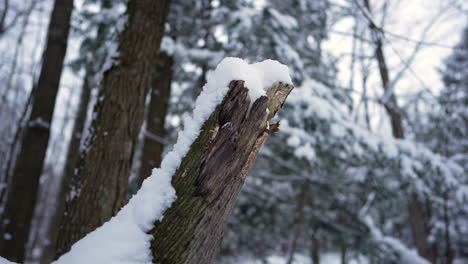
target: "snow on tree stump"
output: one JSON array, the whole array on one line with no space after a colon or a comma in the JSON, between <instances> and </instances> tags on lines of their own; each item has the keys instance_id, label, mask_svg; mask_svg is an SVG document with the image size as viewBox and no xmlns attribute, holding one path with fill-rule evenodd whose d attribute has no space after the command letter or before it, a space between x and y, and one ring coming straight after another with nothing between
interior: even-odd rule
<instances>
[{"instance_id":1,"label":"snow on tree stump","mask_svg":"<svg viewBox=\"0 0 468 264\"><path fill-rule=\"evenodd\" d=\"M155 228L150 232L154 237L152 247L154 263L211 263L220 247L227 220L232 211L248 171L252 166L258 154L260 148L270 134L268 122L282 106L286 98L293 88L291 84L277 83L267 90L267 96L262 96L252 103L249 97L248 89L244 85L244 81L231 81L228 94L203 126L202 131L172 178L172 184L178 196L174 203L165 213L161 222L155 222Z\"/></svg>"},{"instance_id":2,"label":"snow on tree stump","mask_svg":"<svg viewBox=\"0 0 468 264\"><path fill-rule=\"evenodd\" d=\"M133 263L204 264L211 263L220 247L227 218L231 213L248 171L252 166L262 145L270 134L278 130L277 124L269 126L269 121L281 107L293 88L287 67L275 61L268 60L250 65L238 58L225 58L210 75L207 82L197 100L193 114L184 116L184 128L179 134L177 142L169 153L164 157L160 168L153 169L151 176L144 181L140 189L130 200L112 219L74 244L69 252L60 257L55 264L99 263L128 264Z\"/></svg>"}]
</instances>

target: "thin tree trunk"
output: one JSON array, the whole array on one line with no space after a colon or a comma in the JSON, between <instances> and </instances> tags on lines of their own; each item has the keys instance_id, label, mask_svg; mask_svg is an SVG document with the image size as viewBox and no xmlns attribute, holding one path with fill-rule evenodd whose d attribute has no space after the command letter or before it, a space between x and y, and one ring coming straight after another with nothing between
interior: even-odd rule
<instances>
[{"instance_id":1,"label":"thin tree trunk","mask_svg":"<svg viewBox=\"0 0 468 264\"><path fill-rule=\"evenodd\" d=\"M346 245L342 245L341 248L341 264L346 264L347 262L347 249Z\"/></svg>"},{"instance_id":2,"label":"thin tree trunk","mask_svg":"<svg viewBox=\"0 0 468 264\"><path fill-rule=\"evenodd\" d=\"M23 10L18 10L18 8L13 7L11 11L16 12L13 16L8 14L10 10L10 0L4 0L3 3L0 8L1 8L0 17L0 39L6 35L5 33L9 30L14 27L16 23L22 16L27 15L28 11L24 12ZM10 17L8 22L7 24L7 19L9 15Z\"/></svg>"},{"instance_id":3,"label":"thin tree trunk","mask_svg":"<svg viewBox=\"0 0 468 264\"><path fill-rule=\"evenodd\" d=\"M30 116L26 125L20 151L17 158L8 193L7 200L2 218L2 225L0 225L0 255L14 261L24 261L25 245L27 241L34 209L39 181L47 148L52 117L67 47L71 15L73 7L73 0L55 0L48 31L46 48L44 54L44 59L39 78Z\"/></svg>"},{"instance_id":4,"label":"thin tree trunk","mask_svg":"<svg viewBox=\"0 0 468 264\"><path fill-rule=\"evenodd\" d=\"M298 198L298 202L295 220L294 221L294 229L288 254L288 258L286 262L286 264L292 264L294 260L295 253L297 252L297 245L300 234L304 216L304 210L306 195L306 190L307 182L303 183Z\"/></svg>"},{"instance_id":5,"label":"thin tree trunk","mask_svg":"<svg viewBox=\"0 0 468 264\"><path fill-rule=\"evenodd\" d=\"M390 80L389 73L383 49L382 32L380 32L375 24L370 23L371 34L375 45L375 54L378 65L382 84L385 94L383 103L387 113L390 118L393 136L400 139L404 139L404 130L401 113L399 111L398 103L393 89L390 85ZM429 225L429 220L425 211L423 204L415 194L410 201L409 210L409 217L413 238L419 255L423 257L432 263L436 263L436 253L434 247L429 243L428 239L430 232ZM370 13L370 7L369 0L364 0L364 4Z\"/></svg>"},{"instance_id":6,"label":"thin tree trunk","mask_svg":"<svg viewBox=\"0 0 468 264\"><path fill-rule=\"evenodd\" d=\"M364 110L365 120L366 126L369 131L371 131L370 117L369 110L368 98L367 91L367 76L364 76L362 79L362 90L363 88L362 94L362 98L364 105Z\"/></svg>"},{"instance_id":7,"label":"thin tree trunk","mask_svg":"<svg viewBox=\"0 0 468 264\"><path fill-rule=\"evenodd\" d=\"M31 262L47 263L51 263L55 255L56 242L61 219L64 209L65 197L68 184L73 176L80 153L80 145L85 131L85 127L89 122L87 117L93 88L97 86L96 79L96 72L105 63L105 57L97 56L92 52L98 50L104 43L110 26L102 21L97 27L97 34L94 38L83 40L91 44L91 54L92 60L87 59L84 64L85 72L81 89L80 99L74 119L73 126L62 173L53 179L48 179L50 183L45 182L47 188L40 188L39 198L44 205L46 210L42 212L42 216L38 224L41 228L39 229L34 241L30 241L34 250L38 250L39 255L30 252L28 257ZM101 7L103 10L111 8L112 4L110 0L101 0Z\"/></svg>"},{"instance_id":8,"label":"thin tree trunk","mask_svg":"<svg viewBox=\"0 0 468 264\"><path fill-rule=\"evenodd\" d=\"M348 87L352 93L353 91L354 93L354 76L356 57L357 41L357 37L358 23L355 18L355 21L353 27L353 34L351 52L351 56L350 71L350 75ZM355 15L352 16L355 17Z\"/></svg>"},{"instance_id":9,"label":"thin tree trunk","mask_svg":"<svg viewBox=\"0 0 468 264\"><path fill-rule=\"evenodd\" d=\"M13 82L18 73L17 72L17 67L20 53L22 46L23 41L24 41L32 12L37 4L37 0L33 0L30 4L25 12L24 17L23 23L22 23L20 32L16 40L13 58L13 62L12 62L10 67L8 76L6 81L5 81L3 93L0 98L0 112L2 112L4 107L8 105L7 101L10 91L14 86Z\"/></svg>"},{"instance_id":10,"label":"thin tree trunk","mask_svg":"<svg viewBox=\"0 0 468 264\"><path fill-rule=\"evenodd\" d=\"M3 8L2 9L0 13L0 37L5 33L6 29L5 30L6 24L6 20L7 14L9 10L9 0L4 0Z\"/></svg>"},{"instance_id":11,"label":"thin tree trunk","mask_svg":"<svg viewBox=\"0 0 468 264\"><path fill-rule=\"evenodd\" d=\"M62 163L57 156L54 163L46 161L42 172L37 196L37 200L32 219L30 232L27 245L26 243L25 263L37 262L39 258L38 252L44 253L42 247L47 246L50 242L50 238L46 235L51 227L51 223L47 220L56 212L59 201L56 196L56 191L61 183L61 181L54 169L57 163L62 164L65 160ZM66 132L67 120L71 118L71 103L74 98L73 94L67 98L65 105L65 111L63 120L57 138L62 140L55 140L49 144L48 151L52 153L59 153ZM50 263L50 261L40 263Z\"/></svg>"},{"instance_id":12,"label":"thin tree trunk","mask_svg":"<svg viewBox=\"0 0 468 264\"><path fill-rule=\"evenodd\" d=\"M227 219L234 207L237 197L245 179L247 173L253 164L263 143L271 132L267 128L267 123L274 115L281 106L291 90L292 86L279 83L275 85L267 92L267 96L261 97L250 106L250 100L243 81L231 81L229 92L221 104L204 124L201 133L190 149L172 178L172 182L177 194L177 198L173 205L165 212L163 220L155 222L155 227L150 233L156 239L152 241L153 262L168 264L201 264L212 263L214 258L220 247Z\"/></svg>"},{"instance_id":13,"label":"thin tree trunk","mask_svg":"<svg viewBox=\"0 0 468 264\"><path fill-rule=\"evenodd\" d=\"M436 263L436 251L433 245L429 244L428 238L430 233L427 216L424 210L424 206L422 202L414 195L409 205L410 215L410 222L412 230L412 234L416 247L418 251L419 255L423 257L432 263Z\"/></svg>"},{"instance_id":14,"label":"thin tree trunk","mask_svg":"<svg viewBox=\"0 0 468 264\"><path fill-rule=\"evenodd\" d=\"M71 179L70 188L65 205L65 211L61 223L57 242L56 257L69 250L72 244L111 218L120 208L125 201L133 153L144 116L145 98L157 71L157 62L160 44L164 31L164 26L169 7L169 0L130 0L128 4L128 21L121 35L118 51L119 55L118 62L105 72L97 104L94 109L94 118L91 125L89 135L85 143L86 150L81 156L76 169L76 175Z\"/></svg>"},{"instance_id":15,"label":"thin tree trunk","mask_svg":"<svg viewBox=\"0 0 468 264\"><path fill-rule=\"evenodd\" d=\"M57 188L56 199L48 205L53 207L52 215L48 217L42 223L47 230L43 232L46 235L38 238L47 240L47 244L37 240L36 243L43 243L44 245L41 251L40 263L51 263L54 256L55 244L58 234L61 217L59 217L63 214L66 190L65 187L73 175L74 173L75 166L78 160L80 151L79 151L81 139L83 134L86 121L87 112L91 94L90 75L86 72L84 79L78 107L70 141L68 147L66 160L63 174L61 179L57 180Z\"/></svg>"},{"instance_id":16,"label":"thin tree trunk","mask_svg":"<svg viewBox=\"0 0 468 264\"><path fill-rule=\"evenodd\" d=\"M446 192L444 195L444 202L443 206L444 212L444 222L445 228L444 232L445 244L444 260L443 263L446 264L452 264L454 259L454 254L451 241L450 230L450 219L448 211L448 195Z\"/></svg>"},{"instance_id":17,"label":"thin tree trunk","mask_svg":"<svg viewBox=\"0 0 468 264\"><path fill-rule=\"evenodd\" d=\"M317 237L316 232L317 234L317 229L316 229L312 232L314 232L312 236L311 254L312 262L314 264L320 264L320 243Z\"/></svg>"},{"instance_id":18,"label":"thin tree trunk","mask_svg":"<svg viewBox=\"0 0 468 264\"><path fill-rule=\"evenodd\" d=\"M368 78L370 73L369 70L370 66L368 62L366 65L366 59L364 58L360 58L360 62L362 78L361 83L362 81L362 92L361 99L364 105L364 115L366 127L367 127L369 131L371 131L370 116L369 110L368 95ZM360 54L364 54L364 49L363 44L361 41L359 46L360 52ZM364 33L363 29L359 32L355 32L358 34L364 34Z\"/></svg>"},{"instance_id":19,"label":"thin tree trunk","mask_svg":"<svg viewBox=\"0 0 468 264\"><path fill-rule=\"evenodd\" d=\"M164 148L164 145L162 139L166 136L165 125L165 118L167 113L170 94L173 71L173 58L167 54L161 53L157 62L158 66L157 74L154 79L150 94L150 102L146 119L146 128L143 134L143 143L141 161L137 182L139 188L144 180L151 175L151 170L160 165Z\"/></svg>"},{"instance_id":20,"label":"thin tree trunk","mask_svg":"<svg viewBox=\"0 0 468 264\"><path fill-rule=\"evenodd\" d=\"M203 87L207 81L206 76L207 78L208 68L208 67L206 63L205 63L201 65L201 67L202 71L199 77L195 83L195 86L193 90L193 98L196 99L203 89Z\"/></svg>"},{"instance_id":21,"label":"thin tree trunk","mask_svg":"<svg viewBox=\"0 0 468 264\"><path fill-rule=\"evenodd\" d=\"M203 49L212 50L214 49L214 39L212 33L214 25L210 22L212 18L213 8L212 4L213 0L200 0L201 8L201 12L198 14L201 18L201 24L202 22L201 30L203 33L203 45L199 48ZM209 68L208 66L208 62L204 60L199 66L202 71L199 77L195 83L195 86L193 90L193 97L195 100L202 91L203 87L207 81L207 76Z\"/></svg>"}]
</instances>

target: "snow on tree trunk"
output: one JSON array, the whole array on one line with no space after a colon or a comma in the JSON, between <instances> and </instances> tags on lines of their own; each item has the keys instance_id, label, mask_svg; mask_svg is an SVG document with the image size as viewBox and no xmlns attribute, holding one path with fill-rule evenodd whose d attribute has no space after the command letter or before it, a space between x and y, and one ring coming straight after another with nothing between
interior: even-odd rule
<instances>
[{"instance_id":1,"label":"snow on tree trunk","mask_svg":"<svg viewBox=\"0 0 468 264\"><path fill-rule=\"evenodd\" d=\"M270 133L267 127L267 122L272 116L279 108L293 87L282 83L275 84L270 90L267 97L259 97L249 110L250 101L247 89L242 81L233 81L230 85L230 90L223 102L211 116L205 124L199 137L192 145L191 149L182 162L181 166L173 177L172 182L178 197L172 207L167 210L162 221L156 223L155 228L150 232L154 237L152 248L155 263L211 263L220 247L227 218L231 213L248 171L257 157L258 151Z\"/></svg>"},{"instance_id":2,"label":"snow on tree trunk","mask_svg":"<svg viewBox=\"0 0 468 264\"><path fill-rule=\"evenodd\" d=\"M144 181L141 188L119 212L108 222L76 243L68 253L58 259L56 263L111 263L115 264L138 263L211 263L220 246L227 218L232 210L247 173L253 164L263 143L275 128L269 128L268 122L282 106L286 98L293 88L287 67L271 60L249 65L238 58L226 58L208 77L208 81L198 99L192 116L184 116L184 130L179 133L178 141L162 161L161 168L153 169L151 176Z\"/></svg>"}]
</instances>

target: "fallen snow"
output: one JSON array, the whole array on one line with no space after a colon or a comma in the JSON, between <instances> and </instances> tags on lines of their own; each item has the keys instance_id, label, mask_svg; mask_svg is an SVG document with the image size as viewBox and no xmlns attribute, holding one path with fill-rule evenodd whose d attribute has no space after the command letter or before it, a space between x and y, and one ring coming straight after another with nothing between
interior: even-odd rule
<instances>
[{"instance_id":1,"label":"fallen snow","mask_svg":"<svg viewBox=\"0 0 468 264\"><path fill-rule=\"evenodd\" d=\"M0 257L0 264L15 264L15 262L12 262L4 258Z\"/></svg>"},{"instance_id":2,"label":"fallen snow","mask_svg":"<svg viewBox=\"0 0 468 264\"><path fill-rule=\"evenodd\" d=\"M152 257L150 247L151 235L146 234L153 226L154 222L163 218L163 213L169 208L176 198L175 190L171 185L171 177L176 171L183 158L187 153L192 143L198 136L203 124L228 92L229 84L232 80L244 80L252 102L264 94L266 89L276 82L292 83L289 75L289 71L287 67L275 61L268 60L250 65L241 59L229 57L224 59L208 77L208 80L196 102L193 116L186 115L184 119L184 130L179 133L177 142L172 151L165 156L160 168L153 169L151 176L143 182L142 187L118 213L115 217L80 240L72 246L71 250L57 260L55 264L94 263L109 263L118 264L151 263Z\"/></svg>"}]
</instances>

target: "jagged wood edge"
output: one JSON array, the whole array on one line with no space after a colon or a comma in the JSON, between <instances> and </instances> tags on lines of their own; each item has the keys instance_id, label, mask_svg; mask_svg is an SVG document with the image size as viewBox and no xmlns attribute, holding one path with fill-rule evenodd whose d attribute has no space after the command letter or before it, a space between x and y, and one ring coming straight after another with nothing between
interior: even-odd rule
<instances>
[{"instance_id":1,"label":"jagged wood edge","mask_svg":"<svg viewBox=\"0 0 468 264\"><path fill-rule=\"evenodd\" d=\"M279 82L274 84L267 92L267 96L262 96L251 105L248 90L244 85L244 81L237 80L230 83L228 93L222 102L205 122L199 135L182 161L180 166L172 178L172 183L177 193L177 198L173 205L166 211L163 220L155 223L155 227L149 232L154 238L151 244L153 256L153 263L178 263L202 264L211 263L219 249L227 219L233 208L248 171L252 166L262 145L270 134L266 124L282 106L294 86Z\"/></svg>"}]
</instances>

